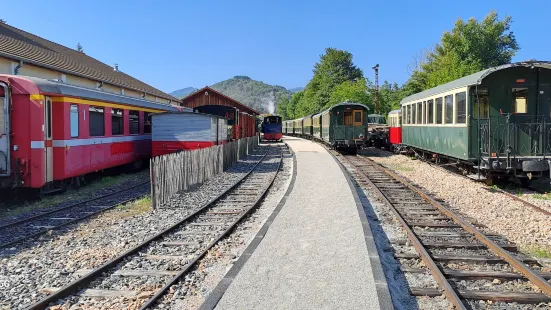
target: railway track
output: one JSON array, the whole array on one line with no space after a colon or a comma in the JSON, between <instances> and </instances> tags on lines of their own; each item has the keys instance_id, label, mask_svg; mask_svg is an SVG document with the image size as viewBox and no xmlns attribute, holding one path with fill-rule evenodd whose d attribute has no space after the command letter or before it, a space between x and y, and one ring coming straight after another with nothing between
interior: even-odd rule
<instances>
[{"instance_id":1,"label":"railway track","mask_svg":"<svg viewBox=\"0 0 551 310\"><path fill-rule=\"evenodd\" d=\"M457 309L478 309L477 302L489 302L500 309L498 303L516 308L539 306L543 309L551 305L551 273L542 272L541 265L535 260L519 253L515 245L497 235L485 234L427 193L406 181L392 172L366 158L358 156L337 156L361 186L369 186L380 197L397 219L407 235L407 240L390 240L395 245L413 245L417 253L393 253L401 263L403 272L414 274L431 274L439 287L410 287L410 291L413 296L435 297L444 294L448 301Z\"/></svg>"},{"instance_id":2,"label":"railway track","mask_svg":"<svg viewBox=\"0 0 551 310\"><path fill-rule=\"evenodd\" d=\"M0 226L0 249L9 247L30 239L41 235L51 230L58 229L75 223L99 214L122 204L130 202L144 195L150 186L150 181L145 181L127 188L89 199L51 210L44 211L32 216L8 223Z\"/></svg>"},{"instance_id":3,"label":"railway track","mask_svg":"<svg viewBox=\"0 0 551 310\"><path fill-rule=\"evenodd\" d=\"M172 285L177 283L186 276L209 250L232 231L240 222L258 206L274 182L282 163L283 154L280 146L271 149L259 160L251 170L224 192L178 222L121 255L102 265L75 281L57 290L51 295L30 306L29 309L43 309L50 304L64 305L69 307L76 304L80 306L94 308L97 299L110 299L114 304L120 300L124 303L114 307L128 307L146 309L155 305L170 289Z\"/></svg>"},{"instance_id":4,"label":"railway track","mask_svg":"<svg viewBox=\"0 0 551 310\"><path fill-rule=\"evenodd\" d=\"M518 201L540 213L551 216L551 211L547 209L541 207L524 199L523 199L512 193L504 189L498 188L493 187L492 190L499 192L513 199ZM420 157L417 158L425 163L426 163L432 167L435 167L453 175L457 175L461 176L470 181L477 182L473 180L468 178L459 170L455 168L451 165L438 165L424 159ZM533 187L529 187L526 189L536 192L540 194L547 194L546 192L537 188Z\"/></svg>"}]
</instances>

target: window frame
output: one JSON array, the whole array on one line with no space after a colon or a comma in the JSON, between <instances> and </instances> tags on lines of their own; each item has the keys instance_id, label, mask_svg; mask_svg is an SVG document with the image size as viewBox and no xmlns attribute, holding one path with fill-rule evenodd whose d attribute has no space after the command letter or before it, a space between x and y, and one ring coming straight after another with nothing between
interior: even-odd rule
<instances>
[{"instance_id":1,"label":"window frame","mask_svg":"<svg viewBox=\"0 0 551 310\"><path fill-rule=\"evenodd\" d=\"M111 111L111 135L114 136L119 136L124 135L124 110L122 109L112 108ZM113 121L114 117L119 117L120 119L119 125L120 133L116 133L114 132L115 128L114 123ZM118 116L116 116L116 111L120 111L120 117Z\"/></svg>"},{"instance_id":2,"label":"window frame","mask_svg":"<svg viewBox=\"0 0 551 310\"><path fill-rule=\"evenodd\" d=\"M460 91L462 92L455 93L454 96L454 124L466 124L467 122L467 96L466 91ZM459 113L459 109L460 99L458 100L462 94L463 98L462 102L463 100L464 115L460 122Z\"/></svg>"},{"instance_id":3,"label":"window frame","mask_svg":"<svg viewBox=\"0 0 551 310\"><path fill-rule=\"evenodd\" d=\"M140 133L140 111L136 110L129 110L128 117L129 135L139 135ZM132 118L133 112L137 113L137 132L133 132L132 129L133 127L131 126L133 122Z\"/></svg>"},{"instance_id":4,"label":"window frame","mask_svg":"<svg viewBox=\"0 0 551 310\"><path fill-rule=\"evenodd\" d=\"M47 120L46 129L46 137L47 139L51 139L52 137L52 99L48 98L46 100L46 116Z\"/></svg>"},{"instance_id":5,"label":"window frame","mask_svg":"<svg viewBox=\"0 0 551 310\"><path fill-rule=\"evenodd\" d=\"M362 126L363 124L363 115L362 110L353 110L352 121L353 119L353 125L356 126ZM360 121L356 121L356 116L358 112L360 116Z\"/></svg>"},{"instance_id":6,"label":"window frame","mask_svg":"<svg viewBox=\"0 0 551 310\"><path fill-rule=\"evenodd\" d=\"M435 124L438 125L443 125L444 123L444 97L439 97L435 98L435 107L436 105L435 114ZM440 101L440 114L438 111L438 101ZM438 116L440 116L440 122L438 117Z\"/></svg>"},{"instance_id":7,"label":"window frame","mask_svg":"<svg viewBox=\"0 0 551 310\"><path fill-rule=\"evenodd\" d=\"M89 136L92 137L104 137L105 135L105 107L101 106L96 106L90 105L88 109L89 123ZM101 113L99 112L95 111L91 111L91 109L97 109L101 110L102 120L102 133L101 135L97 134L92 134L92 117L93 113Z\"/></svg>"},{"instance_id":8,"label":"window frame","mask_svg":"<svg viewBox=\"0 0 551 310\"><path fill-rule=\"evenodd\" d=\"M427 101L427 124L434 124L434 99L430 99L428 100Z\"/></svg>"},{"instance_id":9,"label":"window frame","mask_svg":"<svg viewBox=\"0 0 551 310\"><path fill-rule=\"evenodd\" d=\"M79 120L80 115L79 110L79 105L75 104L70 104L69 109L69 113L70 133L70 137L73 138L79 138L80 134L80 130L79 125L80 121ZM73 121L75 120L73 117L75 113L74 114L73 108L76 108L76 135L77 136L73 135L74 125L75 125Z\"/></svg>"},{"instance_id":10,"label":"window frame","mask_svg":"<svg viewBox=\"0 0 551 310\"><path fill-rule=\"evenodd\" d=\"M454 119L455 121L454 114L454 104L455 106L454 100L454 96L453 94L449 94L449 95L444 96L444 116L443 118L444 124L448 125L450 124L454 124ZM448 113L448 106L447 98L451 98L451 113L450 122L448 122L448 117L447 119Z\"/></svg>"}]
</instances>

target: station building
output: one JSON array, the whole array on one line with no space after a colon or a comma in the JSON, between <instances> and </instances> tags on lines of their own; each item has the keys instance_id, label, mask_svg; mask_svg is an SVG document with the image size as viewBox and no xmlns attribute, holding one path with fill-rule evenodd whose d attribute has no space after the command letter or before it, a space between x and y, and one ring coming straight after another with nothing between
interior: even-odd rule
<instances>
[{"instance_id":1,"label":"station building","mask_svg":"<svg viewBox=\"0 0 551 310\"><path fill-rule=\"evenodd\" d=\"M0 22L0 74L6 74L36 77L59 81L68 84L101 90L110 93L120 94L131 97L140 98L165 104L179 105L180 103L178 99L120 71L117 65L110 66L89 56L84 52L69 48L11 26L5 23Z\"/></svg>"}]
</instances>

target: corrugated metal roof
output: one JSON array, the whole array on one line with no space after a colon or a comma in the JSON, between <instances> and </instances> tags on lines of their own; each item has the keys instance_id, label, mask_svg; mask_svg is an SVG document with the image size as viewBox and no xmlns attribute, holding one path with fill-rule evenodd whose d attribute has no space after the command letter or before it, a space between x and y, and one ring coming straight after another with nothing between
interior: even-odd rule
<instances>
[{"instance_id":1,"label":"corrugated metal roof","mask_svg":"<svg viewBox=\"0 0 551 310\"><path fill-rule=\"evenodd\" d=\"M0 55L5 57L56 70L123 87L174 101L178 101L178 99L124 73L119 71L115 71L113 67L99 61L83 53L42 38L9 25L5 23L0 23Z\"/></svg>"},{"instance_id":2,"label":"corrugated metal roof","mask_svg":"<svg viewBox=\"0 0 551 310\"><path fill-rule=\"evenodd\" d=\"M521 66L528 67L539 67L549 69L551 69L551 62L547 61L526 61L524 62L518 62L490 68L472 74L450 82L426 90L404 98L399 104L402 104L432 96L455 89L473 85L480 84L485 77L494 72L509 68Z\"/></svg>"}]
</instances>

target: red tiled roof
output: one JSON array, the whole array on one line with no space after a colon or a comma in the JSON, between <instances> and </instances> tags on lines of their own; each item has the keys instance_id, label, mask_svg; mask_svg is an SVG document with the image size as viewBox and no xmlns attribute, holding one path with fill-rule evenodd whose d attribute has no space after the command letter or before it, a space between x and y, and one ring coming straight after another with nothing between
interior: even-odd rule
<instances>
[{"instance_id":1,"label":"red tiled roof","mask_svg":"<svg viewBox=\"0 0 551 310\"><path fill-rule=\"evenodd\" d=\"M149 94L158 97L175 101L179 101L178 99L128 75L119 71L115 71L112 67L97 60L85 54L50 41L8 25L4 23L0 23L0 56L23 61L39 66L45 67L87 78Z\"/></svg>"}]
</instances>

